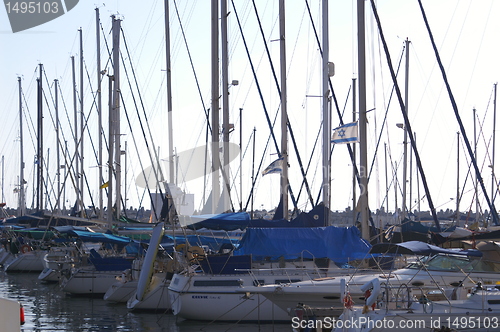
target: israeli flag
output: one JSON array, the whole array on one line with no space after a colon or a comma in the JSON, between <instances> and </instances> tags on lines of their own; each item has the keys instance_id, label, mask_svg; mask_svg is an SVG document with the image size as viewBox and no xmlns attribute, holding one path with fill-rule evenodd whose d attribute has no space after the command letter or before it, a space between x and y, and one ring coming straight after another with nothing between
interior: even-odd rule
<instances>
[{"instance_id":1,"label":"israeli flag","mask_svg":"<svg viewBox=\"0 0 500 332\"><path fill-rule=\"evenodd\" d=\"M277 173L281 173L282 171L283 158L279 158L271 163L262 173L263 176L267 174Z\"/></svg>"},{"instance_id":2,"label":"israeli flag","mask_svg":"<svg viewBox=\"0 0 500 332\"><path fill-rule=\"evenodd\" d=\"M359 142L358 137L358 122L353 122L351 123L345 124L339 127L335 128L331 139L331 143L338 144L356 143Z\"/></svg>"}]
</instances>

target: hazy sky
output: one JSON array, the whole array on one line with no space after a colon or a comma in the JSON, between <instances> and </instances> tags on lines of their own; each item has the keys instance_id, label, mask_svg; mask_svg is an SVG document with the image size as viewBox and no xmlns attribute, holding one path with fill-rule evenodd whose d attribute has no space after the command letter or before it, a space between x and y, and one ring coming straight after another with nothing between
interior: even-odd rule
<instances>
[{"instance_id":1,"label":"hazy sky","mask_svg":"<svg viewBox=\"0 0 500 332\"><path fill-rule=\"evenodd\" d=\"M141 169L151 165L142 134L144 127L151 148L159 151L160 158L167 158L167 135L165 73L164 10L163 1L113 1L102 4L82 0L72 11L50 22L23 32L12 34L5 9L0 11L0 41L2 48L0 69L3 127L0 148L5 164L3 190L8 206L17 206L15 190L19 172L19 129L17 76L21 76L25 101L24 108L25 177L28 191L27 205L31 205L34 169L36 114L36 82L38 64L43 63L45 94L50 106L44 105L44 148L52 183L55 177L56 147L53 120L53 80L59 79L61 87L61 128L70 151L74 150L71 131L73 115L71 56L75 57L78 91L79 87L79 28L83 30L85 72L84 77L84 112L89 119L88 128L92 142L85 136L85 169L92 194L95 198L101 181L97 178L97 163L91 146L97 144L97 119L93 100L96 88L95 6L101 8L102 67L111 73L104 37L110 43L111 14L120 16L129 54L122 39L122 52L134 94L134 100L123 67L121 84L128 116L122 115L122 142L127 141L127 205L149 207L144 190L134 185ZM454 208L457 188L457 123L429 39L417 1L378 0L377 5L394 67L400 63L405 39L410 39L409 114L434 204L439 209ZM469 139L473 140L473 108L477 109L478 159L489 193L491 188L493 101L493 87L500 75L499 55L500 9L499 1L422 1ZM239 84L230 88L230 122L235 125L230 140L238 145L242 123L243 167L243 195L240 191L239 157L231 165L231 182L235 206L242 198L244 206L248 200L252 171L252 135L256 129L255 172L264 155L261 171L277 157L273 142L265 149L270 131L263 112L264 106L273 120L279 108L279 98L251 1L235 1L236 10L229 4L229 81L238 80ZM205 110L210 108L210 1L170 1L174 129L174 143L178 153L204 144L206 132ZM308 180L314 201L318 197L321 175L320 145L314 146L321 122L321 61L312 25L304 0L286 1L288 102L289 116L303 165L309 165ZM395 210L395 193L392 174L402 161L403 131L395 125L404 122L395 95L390 100L392 84L369 2L367 2L367 99L369 142L369 165L376 156L369 186L370 206L373 210L386 204L386 154L388 159L389 210ZM330 61L335 63L335 75L332 80L340 111L345 113L344 122L352 121L352 97L349 93L353 78L357 78L355 1L329 1ZM336 146L332 156L332 210L342 210L352 202L351 169L345 146ZM255 1L277 76L279 71L278 1ZM279 200L279 175L259 176L254 207L274 208ZM471 177L467 175L469 158L461 144L459 183L465 193L461 203L461 210L475 209ZM301 180L295 152L290 152L291 188L298 197ZM203 178L180 185L183 189L195 195L197 209L202 204ZM239 17L264 101L261 101L235 16ZM309 1L315 27L321 41L321 1ZM417 195L424 196L422 187L417 191L416 167L412 166L412 206L416 207ZM299 208L310 209L303 188L299 200ZM404 95L404 57L398 79ZM147 114L149 126L141 127L137 114ZM67 192L68 205L74 200L72 185L68 181ZM107 77L103 82L103 106L107 105ZM332 128L340 122L334 107ZM132 74L131 62L139 85L140 97ZM397 168L398 180L402 184L402 170ZM428 210L427 201L422 199L422 210ZM280 128L275 131L279 144ZM401 207L401 195L399 191L397 201ZM486 209L482 193L481 208ZM182 23L186 44L180 28ZM379 149L375 150L380 135Z\"/></svg>"}]
</instances>

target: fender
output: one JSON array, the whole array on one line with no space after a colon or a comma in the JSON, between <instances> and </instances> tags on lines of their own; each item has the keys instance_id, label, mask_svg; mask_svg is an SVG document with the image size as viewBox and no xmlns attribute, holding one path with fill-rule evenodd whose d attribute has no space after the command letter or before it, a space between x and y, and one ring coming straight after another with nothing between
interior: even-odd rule
<instances>
[{"instance_id":1,"label":"fender","mask_svg":"<svg viewBox=\"0 0 500 332\"><path fill-rule=\"evenodd\" d=\"M370 296L366 299L365 298L366 304L366 306L370 307L371 306L375 303L378 296L380 292L380 284L379 279L375 278L373 279L362 286L361 285L361 289L364 293L365 292L371 288L372 288L372 291Z\"/></svg>"}]
</instances>

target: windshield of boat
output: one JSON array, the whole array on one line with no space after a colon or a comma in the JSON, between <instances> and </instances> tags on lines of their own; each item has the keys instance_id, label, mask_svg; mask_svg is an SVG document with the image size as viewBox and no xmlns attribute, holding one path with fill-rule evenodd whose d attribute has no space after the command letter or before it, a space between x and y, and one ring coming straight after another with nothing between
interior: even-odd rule
<instances>
[{"instance_id":1,"label":"windshield of boat","mask_svg":"<svg viewBox=\"0 0 500 332\"><path fill-rule=\"evenodd\" d=\"M425 269L433 271L463 271L470 272L468 271L479 272L500 272L500 262L485 261L475 257L459 256L438 254L425 261L416 262L408 265L407 268L412 269L420 269L424 263L425 265Z\"/></svg>"}]
</instances>

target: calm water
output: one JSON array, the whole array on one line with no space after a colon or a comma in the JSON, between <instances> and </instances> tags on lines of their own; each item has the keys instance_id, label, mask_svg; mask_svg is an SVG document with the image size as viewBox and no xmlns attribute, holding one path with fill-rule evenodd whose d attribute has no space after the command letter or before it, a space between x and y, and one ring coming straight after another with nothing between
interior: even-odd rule
<instances>
[{"instance_id":1,"label":"calm water","mask_svg":"<svg viewBox=\"0 0 500 332\"><path fill-rule=\"evenodd\" d=\"M84 332L105 331L111 331L156 332L161 331L184 332L204 331L211 332L229 331L246 332L260 331L265 332L288 332L292 331L291 325L285 324L272 325L268 324L263 325L253 324L231 324L195 322L178 319L169 313L161 313L131 312L127 309L125 304L111 304L99 298L74 297L68 296L59 290L58 284L48 284L38 281L38 274L32 273L6 273L2 271L0 275L0 296L16 299L22 303L25 309L26 323L22 327L21 331L80 331Z\"/></svg>"}]
</instances>

